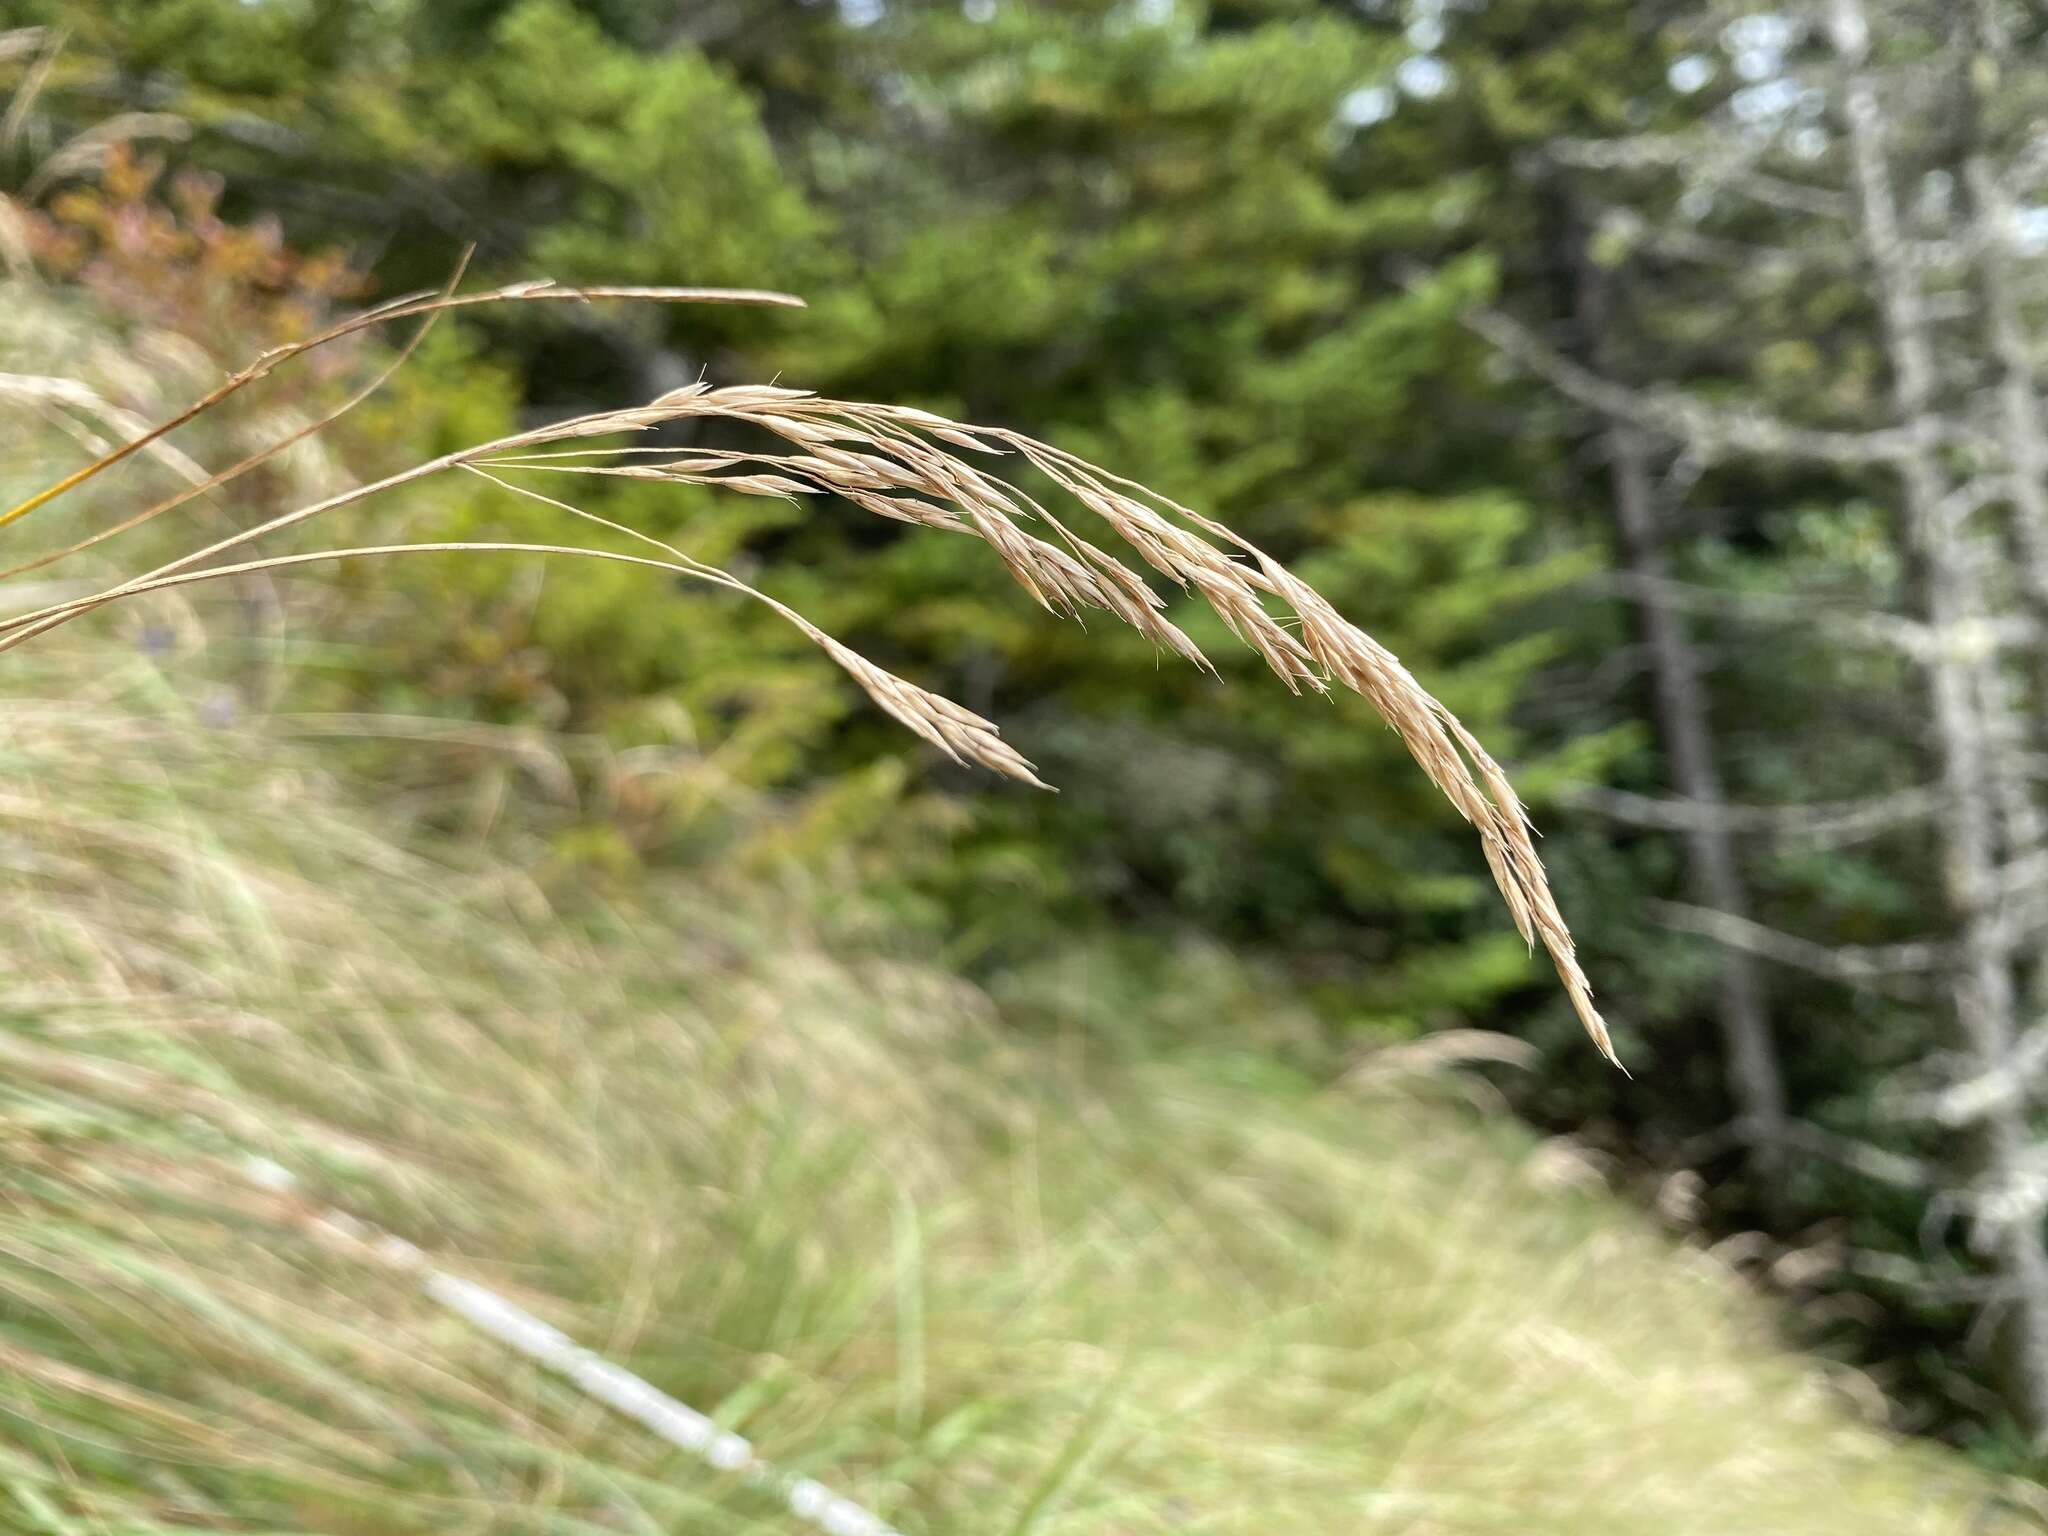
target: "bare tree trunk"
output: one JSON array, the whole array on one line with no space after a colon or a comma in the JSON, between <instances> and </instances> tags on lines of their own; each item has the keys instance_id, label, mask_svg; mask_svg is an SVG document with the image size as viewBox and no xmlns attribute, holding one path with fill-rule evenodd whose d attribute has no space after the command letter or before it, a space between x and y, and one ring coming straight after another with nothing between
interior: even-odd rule
<instances>
[{"instance_id":1,"label":"bare tree trunk","mask_svg":"<svg viewBox=\"0 0 2048 1536\"><path fill-rule=\"evenodd\" d=\"M1925 664L1941 796L1936 814L1944 904L1957 936L1951 992L1961 1042L1974 1072L1997 1072L2011 1055L2016 1035L2012 938L1998 916L2000 831L1988 758L1995 745L1984 712L2002 693L1980 674L1996 657L1973 657L1954 641L1984 619L1959 507L1948 498L1943 468L1933 450L1936 368L1918 277L1902 242L1881 107L1868 59L1869 29L1861 0L1831 0L1830 34L1844 71L1845 115L1860 229L1878 292L1897 414L1912 443L1896 461L1902 496L1901 536L1914 590L1909 595L1936 634ZM2002 1281L1998 1361L2002 1387L2017 1420L2038 1440L2048 1435L2048 1250L2044 1250L2038 1212L2021 1217L1982 1215L1978 1237ZM1973 1172L1987 1191L2017 1185L2029 1139L2022 1106L2006 1102L1987 1110L1970 1129Z\"/></svg>"},{"instance_id":2,"label":"bare tree trunk","mask_svg":"<svg viewBox=\"0 0 2048 1536\"><path fill-rule=\"evenodd\" d=\"M2023 726L1999 746L2009 860L2020 858L2048 840L2032 789L2031 757L2040 749L2044 719L2048 719L2048 444L2012 268L2013 210L1986 148L1984 111L1997 82L2007 41L1989 0L1969 0L1955 11L1961 94L1961 183L1970 217L1966 237L1971 250L1976 304L1984 343L1995 369L1996 432L2003 461L2008 534L2023 607L2034 629ZM2026 995L2030 1012L2041 1014L2047 1001L2048 973L2034 956Z\"/></svg>"},{"instance_id":3,"label":"bare tree trunk","mask_svg":"<svg viewBox=\"0 0 2048 1536\"><path fill-rule=\"evenodd\" d=\"M1655 723L1673 790L1702 813L1684 831L1689 886L1695 903L1749 922L1750 906L1735 851L1697 660L1682 616L1667 597L1670 585L1648 443L1639 427L1613 419L1604 434L1616 531L1623 567L1638 591L1636 613L1650 661ZM1775 1162L1782 1146L1786 1113L1785 1091L1757 958L1734 946L1721 946L1715 1010L1723 1045L1723 1069L1740 1134L1752 1163L1760 1168ZM1591 365L1612 377L1610 279L1586 256L1583 240L1575 240L1577 317Z\"/></svg>"},{"instance_id":4,"label":"bare tree trunk","mask_svg":"<svg viewBox=\"0 0 2048 1536\"><path fill-rule=\"evenodd\" d=\"M2019 583L2030 617L2039 625L2048 625L2048 443L2010 269L2012 211L1984 155L1973 154L1965 161L1964 182L1973 215L1977 298L1988 348L1996 364L1997 434L2004 462Z\"/></svg>"},{"instance_id":5,"label":"bare tree trunk","mask_svg":"<svg viewBox=\"0 0 2048 1536\"><path fill-rule=\"evenodd\" d=\"M1982 144L1982 110L1999 74L2001 37L1988 0L1970 0L1958 9L1959 36L1967 124L1962 181L1972 216L1970 233L1978 303L1985 341L1997 370L1998 435L2008 477L2007 492L2021 588L2030 616L2048 637L2048 444L2011 267L2013 210Z\"/></svg>"}]
</instances>

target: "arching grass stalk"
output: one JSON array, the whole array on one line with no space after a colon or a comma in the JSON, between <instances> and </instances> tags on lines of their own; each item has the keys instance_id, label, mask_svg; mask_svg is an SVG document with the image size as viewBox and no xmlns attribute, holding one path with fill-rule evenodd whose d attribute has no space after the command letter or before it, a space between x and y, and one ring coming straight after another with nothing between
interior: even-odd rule
<instances>
[{"instance_id":1,"label":"arching grass stalk","mask_svg":"<svg viewBox=\"0 0 2048 1536\"><path fill-rule=\"evenodd\" d=\"M1195 665L1214 671L1195 642L1168 619L1154 587L1119 555L1078 533L1051 508L972 461L1006 455L1034 467L1071 505L1146 567L1204 602L1294 692L1345 688L1367 699L1478 835L1492 874L1526 943L1545 947L1585 1028L1607 1059L1619 1064L1537 854L1526 813L1505 774L1471 733L1389 653L1277 560L1218 522L1053 446L1013 431L968 425L913 408L823 399L804 391L766 386L713 387L700 383L669 392L642 406L593 412L460 450L296 508L90 595L0 619L0 651L115 601L212 579L336 559L415 553L526 553L622 561L721 586L763 602L824 650L883 710L949 756L1043 788L1030 763L982 716L879 667L773 598L671 546L518 482L520 478L595 476L661 482L781 498L831 494L879 517L982 540L1038 604L1060 616L1102 610ZM479 541L356 547L215 563L218 557L353 503L457 468L653 546L649 556L572 544ZM459 297L450 290L393 301L259 359L189 408L0 516L8 524L209 410L240 388L309 350L371 326L483 304L601 299L796 304L788 295L732 290L611 288L572 290L541 282ZM775 443L761 450L662 450L598 443L694 419L743 424ZM128 527L241 474L285 445L281 442L119 526ZM48 559L60 559L110 535L83 539Z\"/></svg>"}]
</instances>

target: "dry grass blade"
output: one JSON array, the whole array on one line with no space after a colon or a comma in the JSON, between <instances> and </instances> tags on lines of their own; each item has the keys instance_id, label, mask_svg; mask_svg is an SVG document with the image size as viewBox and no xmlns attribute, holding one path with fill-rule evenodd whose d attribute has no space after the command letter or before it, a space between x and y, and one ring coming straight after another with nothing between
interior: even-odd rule
<instances>
[{"instance_id":1,"label":"dry grass blade","mask_svg":"<svg viewBox=\"0 0 2048 1536\"><path fill-rule=\"evenodd\" d=\"M78 380L0 371L0 398L19 401L46 414L58 427L96 453L146 451L175 475L196 485L206 480L206 470L174 447L155 439L131 449L124 441L119 448L107 450L106 440L83 425L82 417L127 440L147 432L147 424Z\"/></svg>"},{"instance_id":2,"label":"dry grass blade","mask_svg":"<svg viewBox=\"0 0 2048 1536\"><path fill-rule=\"evenodd\" d=\"M0 527L12 523L157 441L288 362L352 334L396 321L479 305L533 302L587 303L604 300L673 303L803 307L803 300L793 295L768 290L631 286L570 287L543 279L460 297L446 292L411 295L354 315L308 338L269 350L189 407L1 514Z\"/></svg>"},{"instance_id":3,"label":"dry grass blade","mask_svg":"<svg viewBox=\"0 0 2048 1536\"><path fill-rule=\"evenodd\" d=\"M730 588L767 604L816 643L885 711L950 757L1038 785L1030 765L980 716L877 667L782 604L679 550L508 479L516 475L597 476L704 486L755 496L834 495L878 517L981 539L1035 601L1058 615L1105 612L1165 649L1207 669L1197 644L1165 616L1163 601L1137 569L1072 530L1047 506L973 461L1000 454L1022 459L1154 572L1201 600L1294 692L1341 687L1365 697L1480 838L1488 865L1525 943L1544 946L1584 1027L1607 1059L1620 1065L1534 845L1528 818L1506 775L1465 727L1386 650L1275 559L1219 523L1057 448L1013 431L976 427L912 408L831 400L784 387L694 384L637 407L591 413L460 451L280 515L102 592L0 620L0 651L111 601L227 575L338 557L425 551L577 554L661 569ZM660 558L569 545L485 543L378 546L210 566L214 557L368 496L452 469L472 470L571 515L656 546ZM393 302L255 363L178 418L88 468L91 473L216 403L226 391L325 341L368 325L470 305L544 299L704 296L709 290L565 289L532 283L459 298L448 293ZM776 440L762 450L642 450L605 441L695 418L742 424ZM77 475L0 517L0 525L33 509L82 477ZM732 302L782 302L782 295L724 294Z\"/></svg>"},{"instance_id":4,"label":"dry grass blade","mask_svg":"<svg viewBox=\"0 0 2048 1536\"><path fill-rule=\"evenodd\" d=\"M0 581L32 571L85 551L240 478L301 441L318 435L380 391L417 351L443 312L440 308L428 308L419 325L395 354L363 385L335 407L209 477L199 470L186 477L193 481L187 488L70 545L0 570ZM474 253L463 252L441 296L451 298ZM93 473L113 461L104 455L84 473ZM32 503L25 503L9 515L9 519L33 508ZM162 453L166 446L159 442L150 451ZM6 376L0 374L0 391L4 391Z\"/></svg>"},{"instance_id":5,"label":"dry grass blade","mask_svg":"<svg viewBox=\"0 0 2048 1536\"><path fill-rule=\"evenodd\" d=\"M33 105L47 83L66 41L65 33L49 33L40 28L21 28L0 35L0 58L12 58L22 53L39 50L21 84L14 91L4 115L0 115L0 153L11 153L19 140Z\"/></svg>"},{"instance_id":6,"label":"dry grass blade","mask_svg":"<svg viewBox=\"0 0 2048 1536\"><path fill-rule=\"evenodd\" d=\"M1039 788L1047 788L1028 761L1001 739L998 727L972 711L882 669L793 610L725 572L689 559L666 560L574 545L503 541L442 541L353 547L306 552L153 576L9 619L0 630L21 629L0 642L1 651L109 602L214 580L352 559L419 554L527 554L591 559L642 566L718 585L765 604L812 640L863 689L880 708L956 762L974 764Z\"/></svg>"},{"instance_id":7,"label":"dry grass blade","mask_svg":"<svg viewBox=\"0 0 2048 1536\"><path fill-rule=\"evenodd\" d=\"M44 28L29 26L0 31L0 64L37 52L44 45Z\"/></svg>"},{"instance_id":8,"label":"dry grass blade","mask_svg":"<svg viewBox=\"0 0 2048 1536\"><path fill-rule=\"evenodd\" d=\"M20 200L33 203L57 181L100 168L114 148L142 139L181 141L190 137L191 127L185 118L166 113L130 112L118 114L85 128L49 154L21 186Z\"/></svg>"}]
</instances>

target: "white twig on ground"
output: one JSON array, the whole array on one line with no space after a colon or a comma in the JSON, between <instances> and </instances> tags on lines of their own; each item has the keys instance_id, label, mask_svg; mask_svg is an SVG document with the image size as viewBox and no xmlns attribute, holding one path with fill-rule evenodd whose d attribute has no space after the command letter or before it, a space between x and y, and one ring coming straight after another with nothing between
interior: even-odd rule
<instances>
[{"instance_id":1,"label":"white twig on ground","mask_svg":"<svg viewBox=\"0 0 2048 1536\"><path fill-rule=\"evenodd\" d=\"M731 1474L782 1503L791 1514L831 1536L901 1536L887 1521L807 1477L793 1476L758 1456L750 1442L621 1366L576 1343L565 1334L484 1285L437 1268L417 1245L331 1207L320 1214L317 1224L396 1271L412 1276L429 1298L492 1339L555 1373L580 1391L718 1471ZM295 1189L297 1178L281 1165L260 1157L249 1162L251 1178L274 1191Z\"/></svg>"}]
</instances>

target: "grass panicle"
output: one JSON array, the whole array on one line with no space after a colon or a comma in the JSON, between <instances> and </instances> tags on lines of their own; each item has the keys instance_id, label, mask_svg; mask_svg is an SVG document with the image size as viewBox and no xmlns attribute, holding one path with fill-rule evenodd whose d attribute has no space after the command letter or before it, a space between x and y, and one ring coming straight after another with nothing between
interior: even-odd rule
<instances>
[{"instance_id":1,"label":"grass panicle","mask_svg":"<svg viewBox=\"0 0 2048 1536\"><path fill-rule=\"evenodd\" d=\"M1586 1030L1608 1061L1620 1064L1535 849L1529 818L1505 773L1461 723L1392 655L1280 562L1218 522L1063 450L1015 431L971 425L911 407L834 400L782 386L691 384L634 407L591 412L470 447L292 509L103 590L0 619L0 651L109 603L202 580L327 559L419 552L528 553L627 560L726 587L766 603L827 653L888 715L952 759L1044 788L1031 763L984 717L882 668L738 577L532 488L530 481L587 476L662 482L779 498L832 495L881 518L980 539L1036 603L1059 616L1105 613L1169 652L1213 672L1207 656L1165 613L1165 600L1123 557L1076 530L1077 514L1171 586L1197 597L1294 692L1345 689L1366 699L1479 836L1488 865L1524 941L1547 951ZM470 470L657 548L651 557L582 545L490 542L363 546L221 563L219 557L360 500L452 470ZM533 282L459 296L454 279L441 293L410 295L343 320L310 338L265 354L186 409L0 515L3 527L218 405L232 393L306 352L370 327L488 304L617 300L795 305L790 296L755 290L583 288ZM711 420L752 429L776 445L759 449L646 450L617 442L681 423ZM1066 517L983 465L1002 457L1029 464L1064 498ZM284 440L119 524L130 527L244 473L288 445ZM97 533L15 571L48 564L108 537ZM291 441L332 420L367 396L367 389ZM380 385L406 353L370 383Z\"/></svg>"}]
</instances>

